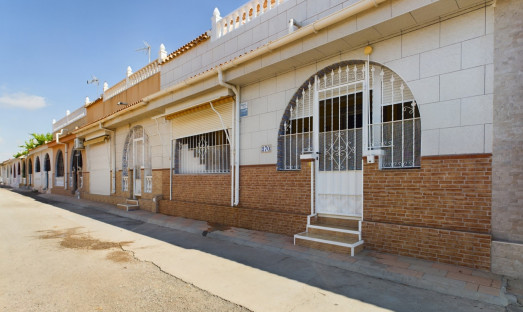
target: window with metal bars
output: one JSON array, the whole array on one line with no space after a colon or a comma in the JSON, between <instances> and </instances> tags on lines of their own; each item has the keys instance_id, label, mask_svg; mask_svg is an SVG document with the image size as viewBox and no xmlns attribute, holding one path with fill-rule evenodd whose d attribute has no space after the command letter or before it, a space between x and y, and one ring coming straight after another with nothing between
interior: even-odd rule
<instances>
[{"instance_id":1,"label":"window with metal bars","mask_svg":"<svg viewBox=\"0 0 523 312\"><path fill-rule=\"evenodd\" d=\"M230 146L228 140L228 132L225 130L211 132L177 139L174 145L175 152L174 173L177 174L230 173Z\"/></svg>"},{"instance_id":2,"label":"window with metal bars","mask_svg":"<svg viewBox=\"0 0 523 312\"><path fill-rule=\"evenodd\" d=\"M374 138L380 146L384 153L380 159L380 167L384 169L407 168L415 168L420 166L420 160L421 146L420 142L421 134L420 118L419 111L415 102L411 101L396 103L382 106L382 122L377 128L370 125L369 136ZM381 131L381 134L376 134L371 131Z\"/></svg>"}]
</instances>

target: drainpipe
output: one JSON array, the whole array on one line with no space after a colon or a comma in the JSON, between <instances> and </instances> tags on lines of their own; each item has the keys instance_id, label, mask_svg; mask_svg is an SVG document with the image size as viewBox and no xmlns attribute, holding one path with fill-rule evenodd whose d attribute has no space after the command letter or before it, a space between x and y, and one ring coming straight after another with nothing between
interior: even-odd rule
<instances>
[{"instance_id":1,"label":"drainpipe","mask_svg":"<svg viewBox=\"0 0 523 312\"><path fill-rule=\"evenodd\" d=\"M113 148L111 149L115 152L111 152L112 162L110 160L110 165L112 165L112 178L111 176L112 181L111 192L112 194L116 193L116 141L115 130L110 130L112 129L105 128L102 126L102 122L99 122L99 129L111 132L113 134L112 135L111 139Z\"/></svg>"},{"instance_id":2,"label":"drainpipe","mask_svg":"<svg viewBox=\"0 0 523 312\"><path fill-rule=\"evenodd\" d=\"M62 143L59 141L59 137L62 135L64 130L68 130L62 128L60 132L58 133L56 133L56 141L57 143L65 146L64 168L65 169L64 176L64 189L67 190L68 188L68 178L67 180L68 174L68 144L66 143Z\"/></svg>"},{"instance_id":3,"label":"drainpipe","mask_svg":"<svg viewBox=\"0 0 523 312\"><path fill-rule=\"evenodd\" d=\"M172 122L172 118L169 122L170 124L169 133L170 131L170 139L171 145L170 143L171 148L170 153L170 181L169 185L170 189L170 199L172 202L173 197L173 193L172 189L173 185L173 175L174 155L174 148L175 148L173 140Z\"/></svg>"},{"instance_id":4,"label":"drainpipe","mask_svg":"<svg viewBox=\"0 0 523 312\"><path fill-rule=\"evenodd\" d=\"M237 206L239 203L239 165L240 129L240 90L239 86L235 86L231 84L224 82L223 77L223 73L221 67L217 67L218 77L218 82L220 85L232 90L235 95L235 115L233 127L234 138L233 159L233 164L232 168L233 170L231 178L231 182L234 182L234 201L231 206Z\"/></svg>"},{"instance_id":5,"label":"drainpipe","mask_svg":"<svg viewBox=\"0 0 523 312\"><path fill-rule=\"evenodd\" d=\"M225 132L227 140L231 146L233 145L231 141L225 125L222 118L221 114L214 108L212 101L209 102L209 103L212 110L216 113L220 120L222 127ZM234 187L234 174L235 170L233 170L233 171L231 174L231 206L234 206L234 194L235 196Z\"/></svg>"}]
</instances>

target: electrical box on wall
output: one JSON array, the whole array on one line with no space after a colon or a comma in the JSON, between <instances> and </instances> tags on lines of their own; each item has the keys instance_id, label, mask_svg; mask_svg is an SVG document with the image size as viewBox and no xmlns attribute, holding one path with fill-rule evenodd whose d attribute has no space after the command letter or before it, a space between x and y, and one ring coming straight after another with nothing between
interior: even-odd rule
<instances>
[{"instance_id":1,"label":"electrical box on wall","mask_svg":"<svg viewBox=\"0 0 523 312\"><path fill-rule=\"evenodd\" d=\"M84 149L84 139L79 138L75 138L74 141L74 149Z\"/></svg>"},{"instance_id":2,"label":"electrical box on wall","mask_svg":"<svg viewBox=\"0 0 523 312\"><path fill-rule=\"evenodd\" d=\"M366 156L367 162L367 163L372 164L370 163L375 163L375 156L373 155L368 155Z\"/></svg>"}]
</instances>

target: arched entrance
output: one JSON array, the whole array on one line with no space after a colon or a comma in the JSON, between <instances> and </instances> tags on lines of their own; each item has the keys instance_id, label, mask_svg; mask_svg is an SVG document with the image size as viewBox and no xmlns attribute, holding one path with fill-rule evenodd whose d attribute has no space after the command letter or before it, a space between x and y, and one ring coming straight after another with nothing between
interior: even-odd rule
<instances>
[{"instance_id":1,"label":"arched entrance","mask_svg":"<svg viewBox=\"0 0 523 312\"><path fill-rule=\"evenodd\" d=\"M380 155L380 168L385 169L420 167L420 138L421 132L419 112L412 93L405 82L398 75L388 68L379 64L360 61L350 61L338 63L325 68L308 79L295 94L289 103L281 121L278 142L278 170L301 170L301 155L308 154L315 160L315 213L360 218L363 214L363 156Z\"/></svg>"},{"instance_id":2,"label":"arched entrance","mask_svg":"<svg viewBox=\"0 0 523 312\"><path fill-rule=\"evenodd\" d=\"M22 184L25 185L26 185L27 181L26 174L26 166L25 159L23 159L22 164Z\"/></svg>"},{"instance_id":3,"label":"arched entrance","mask_svg":"<svg viewBox=\"0 0 523 312\"><path fill-rule=\"evenodd\" d=\"M51 165L50 158L48 153L46 153L44 157L44 176L45 174L44 180L45 178L44 185L44 189L48 189L50 185L49 184L49 173L51 170Z\"/></svg>"},{"instance_id":4,"label":"arched entrance","mask_svg":"<svg viewBox=\"0 0 523 312\"><path fill-rule=\"evenodd\" d=\"M32 179L33 173L32 159L29 159L28 166L28 175L29 179L28 184L30 187L33 183Z\"/></svg>"},{"instance_id":5,"label":"arched entrance","mask_svg":"<svg viewBox=\"0 0 523 312\"><path fill-rule=\"evenodd\" d=\"M65 177L64 162L64 158L62 150L58 150L55 161L55 181L54 185L56 186L65 187Z\"/></svg>"},{"instance_id":6,"label":"arched entrance","mask_svg":"<svg viewBox=\"0 0 523 312\"><path fill-rule=\"evenodd\" d=\"M71 160L71 166L72 188L72 193L74 194L78 189L82 188L83 184L82 168L83 166L82 154L80 150L74 150Z\"/></svg>"},{"instance_id":7,"label":"arched entrance","mask_svg":"<svg viewBox=\"0 0 523 312\"><path fill-rule=\"evenodd\" d=\"M122 161L122 191L129 191L132 198L142 195L142 184L144 192L148 193L152 192L152 173L151 160L149 148L149 139L143 127L138 125L131 128L125 140ZM141 183L145 180L145 184Z\"/></svg>"}]
</instances>

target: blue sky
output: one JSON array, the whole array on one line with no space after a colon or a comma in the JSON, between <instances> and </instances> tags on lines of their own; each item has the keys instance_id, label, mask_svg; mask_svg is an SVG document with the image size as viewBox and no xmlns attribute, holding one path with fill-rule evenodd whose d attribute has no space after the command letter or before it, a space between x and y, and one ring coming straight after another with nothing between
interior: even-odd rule
<instances>
[{"instance_id":1,"label":"blue sky","mask_svg":"<svg viewBox=\"0 0 523 312\"><path fill-rule=\"evenodd\" d=\"M127 65L135 71L148 64L146 53L135 51L144 46L143 41L147 41L151 46L151 59L157 58L160 44L165 44L168 54L211 28L211 19L214 8L218 7L223 17L248 1L246 0L195 0L191 1L169 0L160 1L154 0L143 1L133 0L120 1L108 0L73 1L69 0L32 0L26 1L0 0L0 162L12 157L32 132L41 133L52 131L52 120L63 118L67 110L73 111L84 104L86 95L93 99L100 94L104 80L111 86L124 79ZM93 74L100 80L100 87L86 84Z\"/></svg>"}]
</instances>

